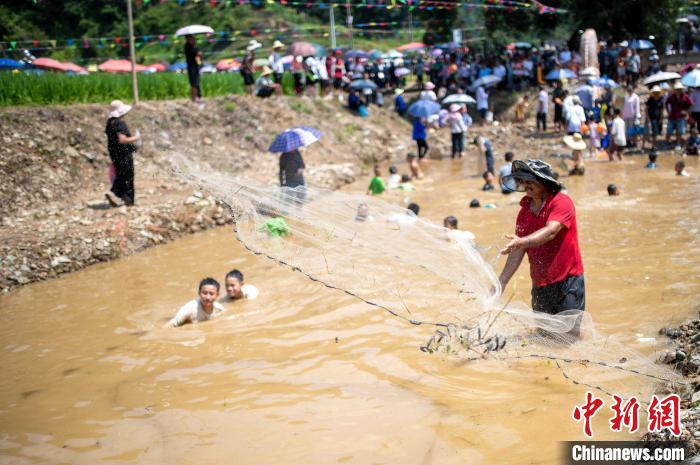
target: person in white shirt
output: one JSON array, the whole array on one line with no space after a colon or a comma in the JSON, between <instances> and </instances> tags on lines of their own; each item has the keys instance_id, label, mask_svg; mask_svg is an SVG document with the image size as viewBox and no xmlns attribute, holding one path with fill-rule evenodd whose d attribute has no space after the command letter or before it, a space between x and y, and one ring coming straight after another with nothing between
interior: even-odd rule
<instances>
[{"instance_id":1,"label":"person in white shirt","mask_svg":"<svg viewBox=\"0 0 700 465\"><path fill-rule=\"evenodd\" d=\"M613 138L613 146L609 152L610 161L614 161L614 155L617 154L618 160L622 160L623 156L622 152L626 145L626 127L619 108L615 109L615 117L612 123L610 133Z\"/></svg>"},{"instance_id":2,"label":"person in white shirt","mask_svg":"<svg viewBox=\"0 0 700 465\"><path fill-rule=\"evenodd\" d=\"M483 86L479 86L476 91L477 109L482 119L485 119L488 111L489 106L488 99L488 94L485 90Z\"/></svg>"},{"instance_id":3,"label":"person in white shirt","mask_svg":"<svg viewBox=\"0 0 700 465\"><path fill-rule=\"evenodd\" d=\"M624 100L622 115L626 128L633 128L641 123L641 113L639 96L635 93L633 87L629 86L627 89L627 93ZM636 135L632 133L630 140L633 146L636 142Z\"/></svg>"},{"instance_id":4,"label":"person in white shirt","mask_svg":"<svg viewBox=\"0 0 700 465\"><path fill-rule=\"evenodd\" d=\"M452 149L451 158L453 159L457 157L462 158L464 149L464 138L467 131L467 126L462 115L464 108L460 105L455 103L450 105L449 109L450 113L448 119L451 130L451 135Z\"/></svg>"},{"instance_id":5,"label":"person in white shirt","mask_svg":"<svg viewBox=\"0 0 700 465\"><path fill-rule=\"evenodd\" d=\"M575 133L580 133L582 124L586 122L586 117L585 112L581 104L581 100L578 96L574 96L572 100L573 105L569 109L567 113L567 134L572 135Z\"/></svg>"},{"instance_id":6,"label":"person in white shirt","mask_svg":"<svg viewBox=\"0 0 700 465\"><path fill-rule=\"evenodd\" d=\"M424 86L424 90L422 91L421 92L419 96L419 100L428 100L437 101L437 97L434 91L435 87L435 85L431 82L427 82Z\"/></svg>"},{"instance_id":7,"label":"person in white shirt","mask_svg":"<svg viewBox=\"0 0 700 465\"><path fill-rule=\"evenodd\" d=\"M272 48L273 50L272 54L269 56L268 61L273 73L274 82L278 84L282 84L282 78L284 71L284 67L282 61L282 55L278 52L283 49L284 49L284 45L277 39L273 44Z\"/></svg>"},{"instance_id":8,"label":"person in white shirt","mask_svg":"<svg viewBox=\"0 0 700 465\"><path fill-rule=\"evenodd\" d=\"M397 189L401 182L401 177L398 173L397 167L395 165L391 165L389 168L390 177L389 175L387 183L387 188L392 189Z\"/></svg>"},{"instance_id":9,"label":"person in white shirt","mask_svg":"<svg viewBox=\"0 0 700 465\"><path fill-rule=\"evenodd\" d=\"M494 68L493 70L493 74L498 77L503 78L506 76L506 69L503 63L499 62Z\"/></svg>"},{"instance_id":10,"label":"person in white shirt","mask_svg":"<svg viewBox=\"0 0 700 465\"><path fill-rule=\"evenodd\" d=\"M548 99L548 94L544 87L540 86L538 96L537 120L536 124L538 133L540 130L540 126L545 133L547 129Z\"/></svg>"},{"instance_id":11,"label":"person in white shirt","mask_svg":"<svg viewBox=\"0 0 700 465\"><path fill-rule=\"evenodd\" d=\"M225 310L216 300L219 294L220 284L214 279L209 277L204 279L200 282L198 291L199 297L189 302L180 308L174 317L166 323L165 327L178 327L188 323L192 323L206 321Z\"/></svg>"},{"instance_id":12,"label":"person in white shirt","mask_svg":"<svg viewBox=\"0 0 700 465\"><path fill-rule=\"evenodd\" d=\"M452 216L449 216L443 219L443 225L446 230L446 238L448 242L467 247L475 247L475 236L472 232L458 229L458 221L456 217Z\"/></svg>"},{"instance_id":13,"label":"person in white shirt","mask_svg":"<svg viewBox=\"0 0 700 465\"><path fill-rule=\"evenodd\" d=\"M253 300L258 296L259 292L255 286L250 284L244 284L244 276L238 269L234 269L226 274L224 282L225 282L226 294L222 300L225 302L233 301L242 299Z\"/></svg>"}]
</instances>

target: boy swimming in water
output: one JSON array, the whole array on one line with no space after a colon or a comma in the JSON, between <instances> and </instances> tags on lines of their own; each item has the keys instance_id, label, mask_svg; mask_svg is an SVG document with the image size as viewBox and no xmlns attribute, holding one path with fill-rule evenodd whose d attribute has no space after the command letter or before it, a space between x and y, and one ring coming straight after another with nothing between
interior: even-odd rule
<instances>
[{"instance_id":1,"label":"boy swimming in water","mask_svg":"<svg viewBox=\"0 0 700 465\"><path fill-rule=\"evenodd\" d=\"M219 295L220 285L215 279L208 277L199 282L198 292L199 296L195 299L182 306L175 316L164 326L167 327L178 327L188 323L206 321L225 310L216 300Z\"/></svg>"},{"instance_id":2,"label":"boy swimming in water","mask_svg":"<svg viewBox=\"0 0 700 465\"><path fill-rule=\"evenodd\" d=\"M230 301L242 299L247 299L251 300L256 298L259 292L255 286L248 284L244 284L244 278L242 272L236 269L235 269L226 274L225 279L226 296L221 300Z\"/></svg>"}]
</instances>

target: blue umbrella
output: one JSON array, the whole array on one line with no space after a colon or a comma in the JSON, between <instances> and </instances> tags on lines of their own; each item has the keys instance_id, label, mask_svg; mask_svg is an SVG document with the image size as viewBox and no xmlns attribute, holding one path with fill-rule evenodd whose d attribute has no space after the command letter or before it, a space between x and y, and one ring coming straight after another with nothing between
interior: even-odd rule
<instances>
[{"instance_id":1,"label":"blue umbrella","mask_svg":"<svg viewBox=\"0 0 700 465\"><path fill-rule=\"evenodd\" d=\"M188 64L180 62L182 63L175 63L169 66L167 70L174 72L182 71L187 69L187 65Z\"/></svg>"},{"instance_id":2,"label":"blue umbrella","mask_svg":"<svg viewBox=\"0 0 700 465\"><path fill-rule=\"evenodd\" d=\"M618 85L615 81L605 76L602 77L594 81L594 85L605 88L614 88L618 87Z\"/></svg>"},{"instance_id":3,"label":"blue umbrella","mask_svg":"<svg viewBox=\"0 0 700 465\"><path fill-rule=\"evenodd\" d=\"M411 105L408 110L408 112L411 116L425 118L438 113L441 109L441 106L437 103L431 100L419 100Z\"/></svg>"},{"instance_id":4,"label":"blue umbrella","mask_svg":"<svg viewBox=\"0 0 700 465\"><path fill-rule=\"evenodd\" d=\"M694 88L696 87L700 87L700 69L695 69L686 74L682 77L681 82L685 86Z\"/></svg>"},{"instance_id":5,"label":"blue umbrella","mask_svg":"<svg viewBox=\"0 0 700 465\"><path fill-rule=\"evenodd\" d=\"M370 89L374 90L377 89L377 85L373 81L366 79L357 79L359 80L352 81L349 87L352 89L358 89L356 90L365 89Z\"/></svg>"},{"instance_id":6,"label":"blue umbrella","mask_svg":"<svg viewBox=\"0 0 700 465\"><path fill-rule=\"evenodd\" d=\"M654 45L651 41L643 39L634 39L629 42L629 48L634 49L652 49L656 47Z\"/></svg>"},{"instance_id":7,"label":"blue umbrella","mask_svg":"<svg viewBox=\"0 0 700 465\"><path fill-rule=\"evenodd\" d=\"M545 76L545 80L551 80L572 79L578 77L573 71L563 68L565 69L560 69L554 70L550 72Z\"/></svg>"},{"instance_id":8,"label":"blue umbrella","mask_svg":"<svg viewBox=\"0 0 700 465\"><path fill-rule=\"evenodd\" d=\"M288 129L277 136L267 151L274 153L283 153L292 151L302 147L310 145L319 140L322 136L321 132L314 128L301 126Z\"/></svg>"},{"instance_id":9,"label":"blue umbrella","mask_svg":"<svg viewBox=\"0 0 700 465\"><path fill-rule=\"evenodd\" d=\"M6 58L0 58L0 69L19 69L23 67L22 63L15 60L10 59Z\"/></svg>"},{"instance_id":10,"label":"blue umbrella","mask_svg":"<svg viewBox=\"0 0 700 465\"><path fill-rule=\"evenodd\" d=\"M351 50L347 52L343 55L347 58L368 58L369 54L367 52L360 50Z\"/></svg>"}]
</instances>

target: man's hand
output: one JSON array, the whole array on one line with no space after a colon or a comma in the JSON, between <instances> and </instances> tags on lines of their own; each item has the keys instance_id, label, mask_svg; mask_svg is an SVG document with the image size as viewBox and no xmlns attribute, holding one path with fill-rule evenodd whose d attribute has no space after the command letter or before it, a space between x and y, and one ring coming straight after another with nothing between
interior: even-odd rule
<instances>
[{"instance_id":1,"label":"man's hand","mask_svg":"<svg viewBox=\"0 0 700 465\"><path fill-rule=\"evenodd\" d=\"M522 238L514 235L505 235L506 238L510 240L504 247L500 252L502 255L506 255L510 254L514 250L519 249L523 249L527 248L528 243L527 239Z\"/></svg>"}]
</instances>

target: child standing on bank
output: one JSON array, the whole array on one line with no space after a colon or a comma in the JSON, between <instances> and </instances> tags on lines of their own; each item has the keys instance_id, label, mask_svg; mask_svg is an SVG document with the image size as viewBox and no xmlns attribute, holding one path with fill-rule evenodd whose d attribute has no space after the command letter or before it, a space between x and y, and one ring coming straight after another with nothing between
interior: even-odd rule
<instances>
[{"instance_id":1,"label":"child standing on bank","mask_svg":"<svg viewBox=\"0 0 700 465\"><path fill-rule=\"evenodd\" d=\"M384 181L381 176L381 170L378 164L374 164L374 176L371 181L368 187L367 195L379 195L385 191L386 187Z\"/></svg>"}]
</instances>

